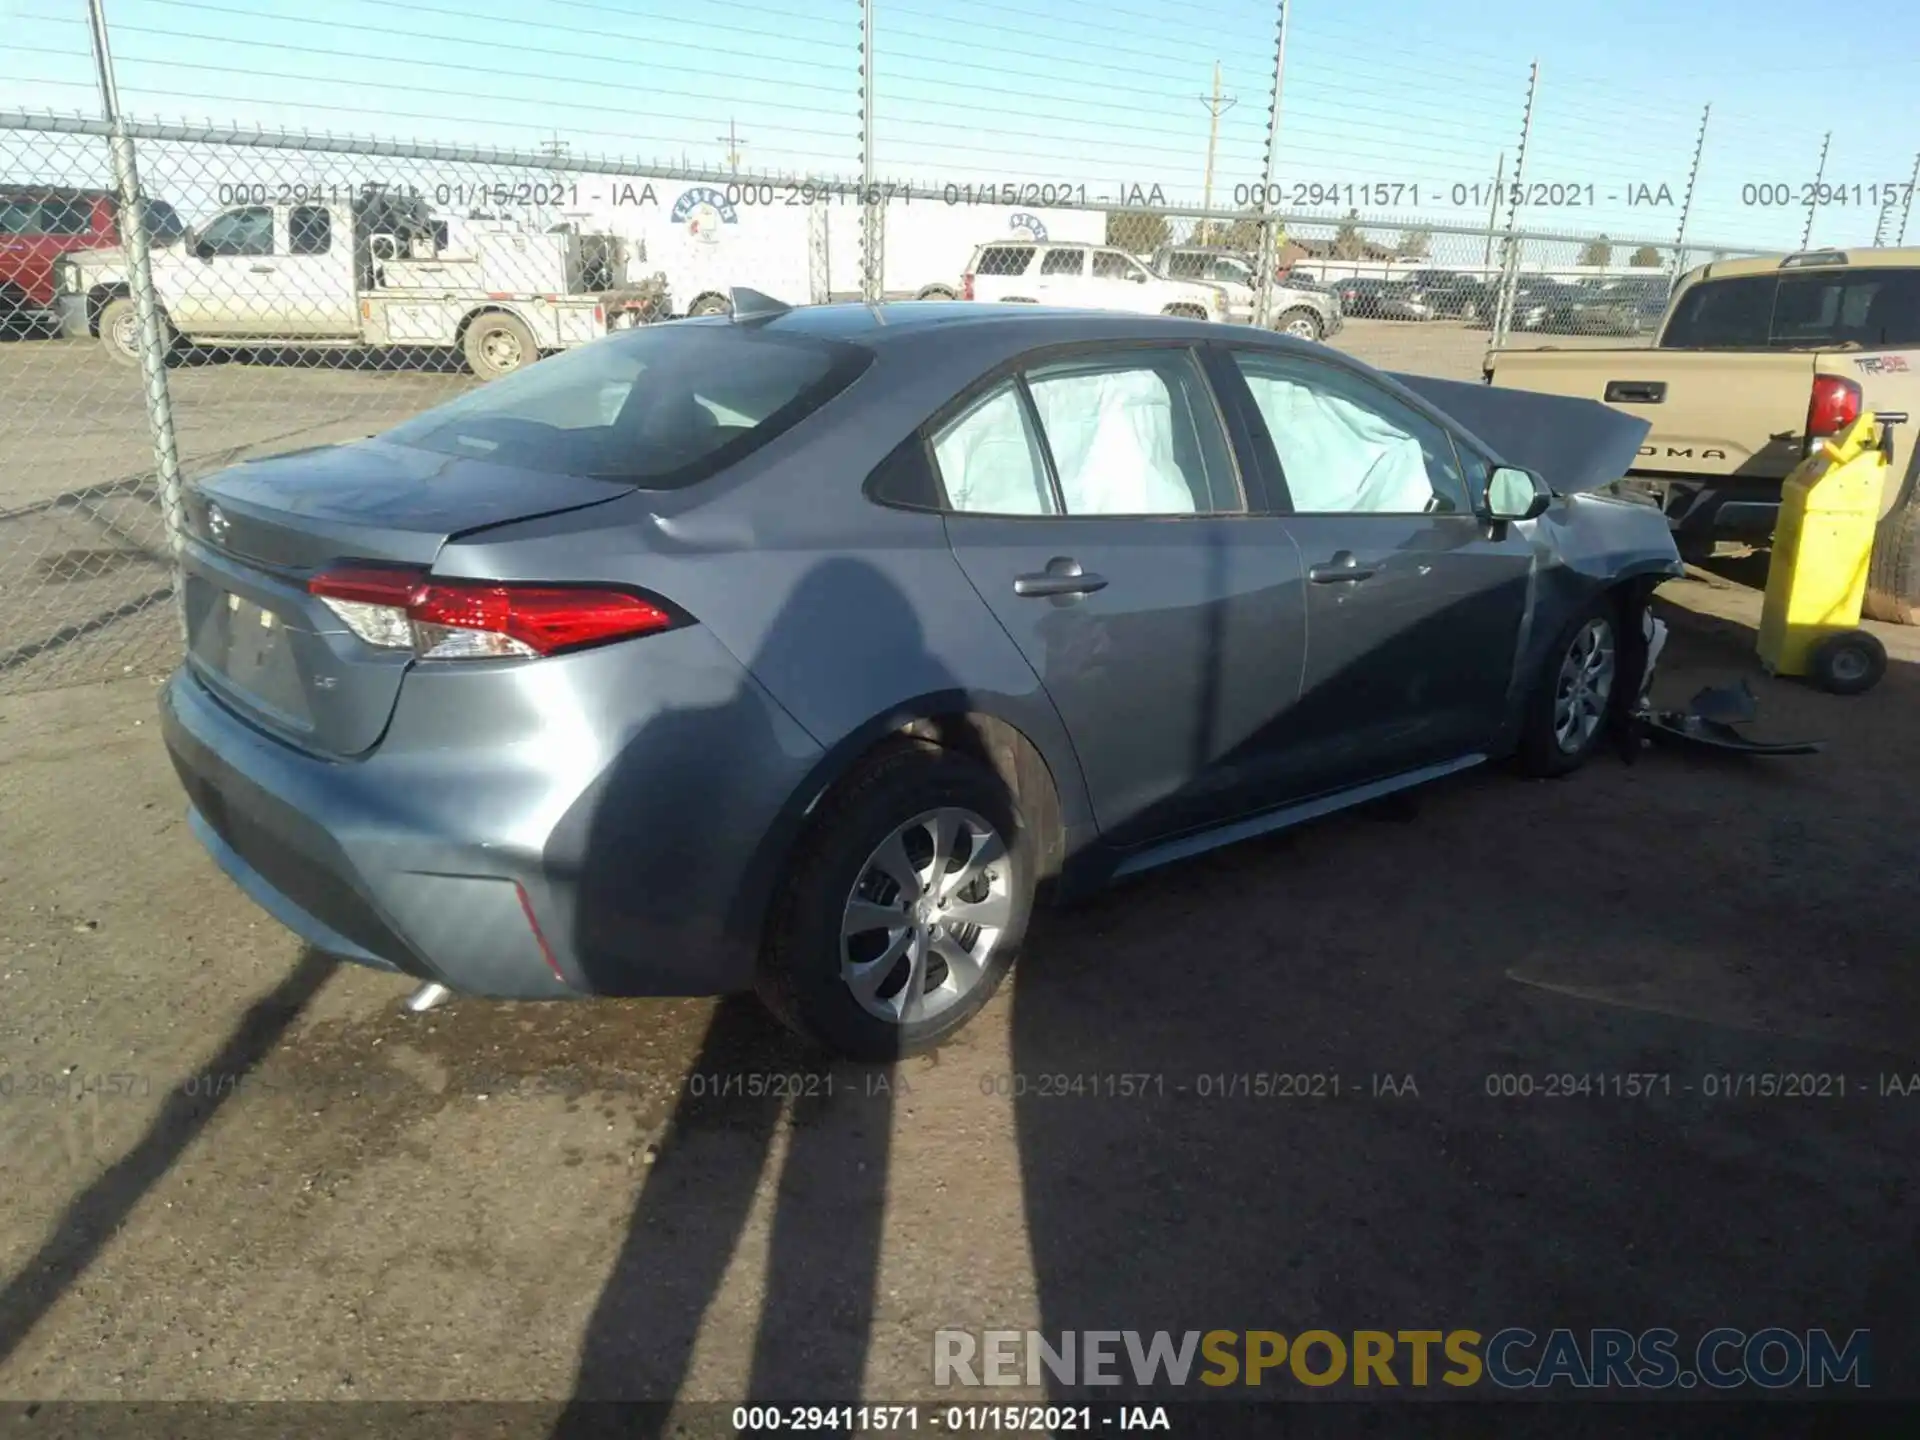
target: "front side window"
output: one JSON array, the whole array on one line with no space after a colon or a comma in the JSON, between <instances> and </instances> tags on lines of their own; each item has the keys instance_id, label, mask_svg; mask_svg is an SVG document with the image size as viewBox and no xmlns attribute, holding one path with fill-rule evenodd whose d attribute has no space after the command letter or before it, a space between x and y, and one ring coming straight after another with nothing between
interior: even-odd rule
<instances>
[{"instance_id":1,"label":"front side window","mask_svg":"<svg viewBox=\"0 0 1920 1440\"><path fill-rule=\"evenodd\" d=\"M224 213L215 217L200 235L198 248L205 254L236 256L269 256L273 254L273 213L269 207L251 207Z\"/></svg>"},{"instance_id":2,"label":"front side window","mask_svg":"<svg viewBox=\"0 0 1920 1440\"><path fill-rule=\"evenodd\" d=\"M1242 351L1234 355L1276 452L1296 514L1469 514L1468 489L1452 440L1444 429L1365 379L1336 366Z\"/></svg>"},{"instance_id":3,"label":"front side window","mask_svg":"<svg viewBox=\"0 0 1920 1440\"><path fill-rule=\"evenodd\" d=\"M1055 249L1048 252L1043 259L1040 274L1058 276L1063 275L1078 276L1084 273L1085 255L1082 251L1066 249Z\"/></svg>"},{"instance_id":4,"label":"front side window","mask_svg":"<svg viewBox=\"0 0 1920 1440\"><path fill-rule=\"evenodd\" d=\"M941 429L931 445L950 508L965 513L1026 516L1052 515L1057 511L1039 442L1031 427L1015 381L998 386Z\"/></svg>"},{"instance_id":5,"label":"front side window","mask_svg":"<svg viewBox=\"0 0 1920 1440\"><path fill-rule=\"evenodd\" d=\"M1092 270L1093 276L1100 279L1114 279L1143 282L1146 278L1145 274L1135 262L1121 252L1104 250L1094 253Z\"/></svg>"},{"instance_id":6,"label":"front side window","mask_svg":"<svg viewBox=\"0 0 1920 1440\"><path fill-rule=\"evenodd\" d=\"M329 252L331 244L331 214L325 206L296 206L289 213L289 249L292 256L321 255Z\"/></svg>"},{"instance_id":7,"label":"front side window","mask_svg":"<svg viewBox=\"0 0 1920 1440\"><path fill-rule=\"evenodd\" d=\"M1240 507L1229 454L1205 382L1186 351L1165 351L1064 361L1032 370L1028 383L1068 515L1189 515L1236 512Z\"/></svg>"}]
</instances>

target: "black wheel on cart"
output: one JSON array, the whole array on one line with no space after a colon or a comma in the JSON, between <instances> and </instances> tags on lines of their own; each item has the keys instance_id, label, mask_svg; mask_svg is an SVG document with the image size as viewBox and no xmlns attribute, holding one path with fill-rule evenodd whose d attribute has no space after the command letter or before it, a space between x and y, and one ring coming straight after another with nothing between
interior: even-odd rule
<instances>
[{"instance_id":1,"label":"black wheel on cart","mask_svg":"<svg viewBox=\"0 0 1920 1440\"><path fill-rule=\"evenodd\" d=\"M1887 669L1888 657L1884 645L1873 635L1863 630L1851 630L1828 636L1815 646L1809 656L1809 678L1820 688L1832 694L1849 695L1863 693L1878 684Z\"/></svg>"}]
</instances>

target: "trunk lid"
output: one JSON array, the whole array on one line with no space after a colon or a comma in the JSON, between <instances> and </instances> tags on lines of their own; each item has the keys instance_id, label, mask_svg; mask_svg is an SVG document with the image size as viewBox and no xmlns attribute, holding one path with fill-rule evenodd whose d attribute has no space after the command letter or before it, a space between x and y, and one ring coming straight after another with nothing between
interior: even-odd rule
<instances>
[{"instance_id":1,"label":"trunk lid","mask_svg":"<svg viewBox=\"0 0 1920 1440\"><path fill-rule=\"evenodd\" d=\"M447 540L494 526L602 503L634 489L624 482L534 471L372 440L290 453L241 464L193 484L184 497L188 536L181 555L190 666L209 688L250 721L314 752L345 756L364 753L382 736L413 655L366 644L305 587L312 574L349 560L430 568Z\"/></svg>"}]
</instances>

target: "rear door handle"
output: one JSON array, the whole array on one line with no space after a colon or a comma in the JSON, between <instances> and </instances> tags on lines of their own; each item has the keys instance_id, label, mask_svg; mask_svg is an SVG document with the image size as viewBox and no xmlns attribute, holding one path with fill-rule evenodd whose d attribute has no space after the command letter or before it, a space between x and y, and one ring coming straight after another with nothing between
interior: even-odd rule
<instances>
[{"instance_id":1,"label":"rear door handle","mask_svg":"<svg viewBox=\"0 0 1920 1440\"><path fill-rule=\"evenodd\" d=\"M1664 402L1668 382L1657 381L1614 380L1608 382L1603 393L1603 400L1613 403L1658 404Z\"/></svg>"},{"instance_id":2,"label":"rear door handle","mask_svg":"<svg viewBox=\"0 0 1920 1440\"><path fill-rule=\"evenodd\" d=\"M1337 553L1330 561L1311 567L1308 572L1309 581L1316 584L1351 583L1367 580L1376 573L1373 567L1361 565L1352 552L1343 550Z\"/></svg>"},{"instance_id":3,"label":"rear door handle","mask_svg":"<svg viewBox=\"0 0 1920 1440\"><path fill-rule=\"evenodd\" d=\"M1056 557L1049 561L1045 571L1015 577L1014 588L1016 595L1027 598L1072 596L1095 592L1106 587L1109 582L1102 576L1083 570L1078 561L1067 557Z\"/></svg>"}]
</instances>

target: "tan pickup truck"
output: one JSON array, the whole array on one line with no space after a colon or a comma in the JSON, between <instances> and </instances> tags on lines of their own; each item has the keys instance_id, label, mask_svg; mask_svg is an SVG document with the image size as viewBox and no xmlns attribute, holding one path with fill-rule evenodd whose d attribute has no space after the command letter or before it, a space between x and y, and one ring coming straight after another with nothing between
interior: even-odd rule
<instances>
[{"instance_id":1,"label":"tan pickup truck","mask_svg":"<svg viewBox=\"0 0 1920 1440\"><path fill-rule=\"evenodd\" d=\"M1683 554L1698 557L1723 538L1767 544L1780 501L1780 483L1819 438L1845 430L1864 409L1916 418L1892 428L1894 448L1869 584L1868 614L1884 620L1920 624L1920 506L1913 503L1920 444L1920 248L1828 250L1718 262L1691 270L1678 281L1651 347L1495 348L1485 358L1485 377L1492 385L1601 400L1652 425L1625 485L1651 493L1667 512Z\"/></svg>"}]
</instances>

